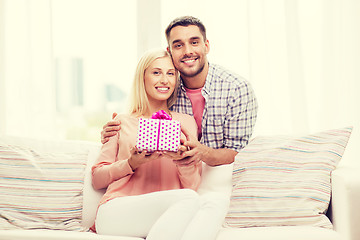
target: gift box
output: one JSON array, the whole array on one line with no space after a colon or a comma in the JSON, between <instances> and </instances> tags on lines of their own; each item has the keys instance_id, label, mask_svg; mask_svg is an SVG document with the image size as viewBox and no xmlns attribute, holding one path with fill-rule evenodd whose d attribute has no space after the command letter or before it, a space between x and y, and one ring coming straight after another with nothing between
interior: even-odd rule
<instances>
[{"instance_id":1,"label":"gift box","mask_svg":"<svg viewBox=\"0 0 360 240\"><path fill-rule=\"evenodd\" d=\"M172 120L170 116L163 110L158 112L154 113L150 119L142 118L139 119L139 125L138 130L137 141L136 145L139 150L147 150L148 152L152 152L158 150L170 151L177 152L180 144L180 135L181 131L180 122L176 120Z\"/></svg>"}]
</instances>

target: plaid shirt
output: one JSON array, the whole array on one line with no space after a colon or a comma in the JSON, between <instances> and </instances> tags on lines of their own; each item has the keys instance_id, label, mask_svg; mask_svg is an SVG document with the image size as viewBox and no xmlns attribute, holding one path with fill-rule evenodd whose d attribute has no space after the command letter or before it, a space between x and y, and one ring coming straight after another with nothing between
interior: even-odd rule
<instances>
[{"instance_id":1,"label":"plaid shirt","mask_svg":"<svg viewBox=\"0 0 360 240\"><path fill-rule=\"evenodd\" d=\"M209 69L205 84L202 90L202 94L205 99L205 106L202 118L202 137L200 142L205 145L212 148L228 148L239 152L248 142L252 134L256 120L258 107L256 98L250 85L245 79L214 64L209 65ZM171 110L192 115L193 116L192 106L181 79L176 103L172 106Z\"/></svg>"}]
</instances>

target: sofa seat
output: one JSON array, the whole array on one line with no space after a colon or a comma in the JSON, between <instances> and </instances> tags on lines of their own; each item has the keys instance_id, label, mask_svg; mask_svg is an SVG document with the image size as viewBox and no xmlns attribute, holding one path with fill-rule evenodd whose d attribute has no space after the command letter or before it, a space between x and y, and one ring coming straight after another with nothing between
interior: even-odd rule
<instances>
[{"instance_id":1,"label":"sofa seat","mask_svg":"<svg viewBox=\"0 0 360 240\"><path fill-rule=\"evenodd\" d=\"M247 240L263 240L267 239L286 240L338 240L342 239L339 233L334 230L316 227L285 226L287 227L261 227L239 228L222 228L219 232L217 239L232 240L240 240L238 239Z\"/></svg>"},{"instance_id":2,"label":"sofa seat","mask_svg":"<svg viewBox=\"0 0 360 240\"><path fill-rule=\"evenodd\" d=\"M266 239L289 240L289 239L294 240L341 240L341 235L337 232L329 229L314 227L300 227L296 226L294 227L269 227L235 228L222 228L219 232L217 239L232 240L237 240L241 239L246 240L262 240ZM115 236L98 235L91 232L75 232L67 231L45 230L0 230L1 240L20 240L24 239L31 240L105 240L143 240L142 238Z\"/></svg>"},{"instance_id":3,"label":"sofa seat","mask_svg":"<svg viewBox=\"0 0 360 240\"><path fill-rule=\"evenodd\" d=\"M30 240L68 240L143 240L142 238L126 237L120 236L112 236L100 235L90 232L81 232L69 231L47 230L0 230L0 239L3 240L25 240L23 239Z\"/></svg>"},{"instance_id":4,"label":"sofa seat","mask_svg":"<svg viewBox=\"0 0 360 240\"><path fill-rule=\"evenodd\" d=\"M359 166L355 164L343 164L331 173L332 199L329 210L328 215L334 226L334 230L318 227L293 226L273 227L244 227L240 228L228 227L222 227L219 232L216 240L263 240L267 239L286 240L360 240L360 230L357 226L360 220L360 212L358 206L360 195L360 189ZM36 147L38 154L50 151L52 154L56 150L61 153L72 152L75 148L77 152L85 148L87 153L82 160L85 166L83 182L80 192L83 196L81 216L81 226L85 229L90 228L94 222L98 204L104 192L103 190L99 191L93 189L91 182L91 168L99 153L101 145L97 143L70 141L48 141L0 136L0 141L5 147L8 143L13 146L25 146L31 150ZM90 232L83 232L59 230L47 230L38 228L35 230L15 229L7 230L0 230L0 240L144 240L141 238L100 235ZM221 192L229 197L233 190L232 174L233 172L233 164L214 167L210 167L204 164L202 182L198 191L200 195L205 194L210 191ZM13 167L9 168L7 164L2 164L3 174L13 171ZM29 163L33 162L36 156L28 161ZM353 161L348 163L358 162L356 158ZM6 156L2 160L6 163ZM61 154L61 158L67 155ZM62 203L59 207L63 207Z\"/></svg>"}]
</instances>

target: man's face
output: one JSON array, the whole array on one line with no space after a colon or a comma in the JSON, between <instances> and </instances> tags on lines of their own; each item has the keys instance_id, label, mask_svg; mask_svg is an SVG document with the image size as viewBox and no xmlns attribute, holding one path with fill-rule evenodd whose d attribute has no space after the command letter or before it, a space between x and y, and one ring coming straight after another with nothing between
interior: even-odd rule
<instances>
[{"instance_id":1,"label":"man's face","mask_svg":"<svg viewBox=\"0 0 360 240\"><path fill-rule=\"evenodd\" d=\"M174 65L179 71L182 77L194 77L202 72L207 61L207 57L206 56L209 51L209 44L207 40L205 41L198 27L194 25L187 26L176 26L170 31L169 38L168 42L169 46L168 50L170 51Z\"/></svg>"}]
</instances>

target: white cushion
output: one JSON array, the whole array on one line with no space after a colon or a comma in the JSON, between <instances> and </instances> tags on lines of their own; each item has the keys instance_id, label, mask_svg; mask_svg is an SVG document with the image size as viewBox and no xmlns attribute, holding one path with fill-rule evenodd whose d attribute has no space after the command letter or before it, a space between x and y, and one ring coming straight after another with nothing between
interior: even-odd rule
<instances>
[{"instance_id":1,"label":"white cushion","mask_svg":"<svg viewBox=\"0 0 360 240\"><path fill-rule=\"evenodd\" d=\"M213 166L208 166L207 164L203 163L202 168L202 180L197 192L201 195L206 193L209 192L217 192L225 194L230 196L232 189L232 178L233 164L234 163L225 165L217 166L211 167Z\"/></svg>"}]
</instances>

